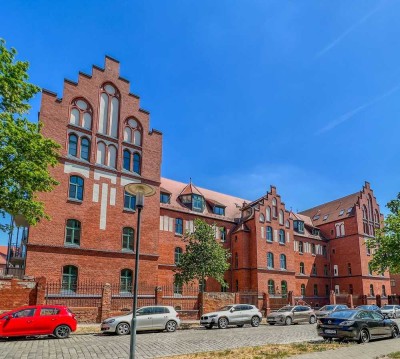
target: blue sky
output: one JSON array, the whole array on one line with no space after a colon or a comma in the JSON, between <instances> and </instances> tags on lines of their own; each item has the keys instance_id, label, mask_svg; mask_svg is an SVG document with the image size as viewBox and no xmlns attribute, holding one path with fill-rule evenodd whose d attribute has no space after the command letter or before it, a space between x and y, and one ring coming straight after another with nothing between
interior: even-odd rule
<instances>
[{"instance_id":1,"label":"blue sky","mask_svg":"<svg viewBox=\"0 0 400 359\"><path fill-rule=\"evenodd\" d=\"M121 75L131 81L131 91L141 96L141 106L151 112L151 126L164 132L162 175L185 182L191 177L196 185L238 196L251 200L263 195L274 183L289 209L301 210L360 190L365 180L370 182L382 207L400 191L400 172L398 148L398 134L400 130L400 51L398 45L400 2L395 0L314 0L258 0L102 1L14 1L5 2L0 13L1 37L18 50L20 59L29 60L31 81L62 96L63 78L76 80L78 71L90 72L92 64L103 66L105 53L121 61ZM32 101L31 120L37 120L40 95Z\"/></svg>"}]
</instances>

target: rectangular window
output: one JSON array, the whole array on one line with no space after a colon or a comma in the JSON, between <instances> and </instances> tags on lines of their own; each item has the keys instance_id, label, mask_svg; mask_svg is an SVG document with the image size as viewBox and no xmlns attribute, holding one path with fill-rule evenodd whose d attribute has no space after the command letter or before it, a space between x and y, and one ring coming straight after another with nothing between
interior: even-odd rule
<instances>
[{"instance_id":1,"label":"rectangular window","mask_svg":"<svg viewBox=\"0 0 400 359\"><path fill-rule=\"evenodd\" d=\"M175 221L175 234L182 235L183 233L183 220L180 218L176 218Z\"/></svg>"},{"instance_id":2,"label":"rectangular window","mask_svg":"<svg viewBox=\"0 0 400 359\"><path fill-rule=\"evenodd\" d=\"M203 207L203 197L198 195L192 195L192 208L195 212L196 211L202 212L204 208Z\"/></svg>"},{"instance_id":3,"label":"rectangular window","mask_svg":"<svg viewBox=\"0 0 400 359\"><path fill-rule=\"evenodd\" d=\"M170 203L170 195L165 193L160 193L160 203L164 203L166 204Z\"/></svg>"},{"instance_id":4,"label":"rectangular window","mask_svg":"<svg viewBox=\"0 0 400 359\"><path fill-rule=\"evenodd\" d=\"M124 196L124 209L133 210L135 210L136 206L136 196L130 194L125 191Z\"/></svg>"},{"instance_id":5,"label":"rectangular window","mask_svg":"<svg viewBox=\"0 0 400 359\"><path fill-rule=\"evenodd\" d=\"M226 240L226 231L225 227L222 227L221 226L220 231L221 242L225 242Z\"/></svg>"},{"instance_id":6,"label":"rectangular window","mask_svg":"<svg viewBox=\"0 0 400 359\"><path fill-rule=\"evenodd\" d=\"M304 223L303 221L299 221L297 220L293 222L294 228L295 231L299 233L304 233Z\"/></svg>"},{"instance_id":7,"label":"rectangular window","mask_svg":"<svg viewBox=\"0 0 400 359\"><path fill-rule=\"evenodd\" d=\"M224 216L225 214L225 208L223 207L218 206L214 206L213 209L213 213L215 214Z\"/></svg>"}]
</instances>

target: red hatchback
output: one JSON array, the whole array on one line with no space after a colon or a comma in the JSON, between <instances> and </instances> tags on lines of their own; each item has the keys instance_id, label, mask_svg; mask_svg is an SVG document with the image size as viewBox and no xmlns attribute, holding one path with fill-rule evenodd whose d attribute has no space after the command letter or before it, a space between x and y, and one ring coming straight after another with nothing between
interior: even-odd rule
<instances>
[{"instance_id":1,"label":"red hatchback","mask_svg":"<svg viewBox=\"0 0 400 359\"><path fill-rule=\"evenodd\" d=\"M71 332L75 331L77 327L77 321L74 314L65 306L49 305L40 305L38 306L25 306L0 315L0 337L32 336L39 335L53 335L58 338L61 339L67 338Z\"/></svg>"}]
</instances>

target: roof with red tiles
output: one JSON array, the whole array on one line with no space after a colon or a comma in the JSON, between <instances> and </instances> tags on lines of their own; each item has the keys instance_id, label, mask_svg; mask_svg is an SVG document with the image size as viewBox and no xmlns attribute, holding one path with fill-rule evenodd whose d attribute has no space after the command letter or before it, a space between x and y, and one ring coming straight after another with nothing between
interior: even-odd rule
<instances>
[{"instance_id":1,"label":"roof with red tiles","mask_svg":"<svg viewBox=\"0 0 400 359\"><path fill-rule=\"evenodd\" d=\"M161 178L161 187L166 191L171 193L170 204L160 204L164 208L174 209L199 215L199 212L192 211L182 204L178 198L180 195L191 194L198 194L203 196L207 204L202 214L216 218L232 220L241 216L240 208L242 207L243 202L249 202L249 201L241 198L224 194L203 188L197 187L191 183L187 184L169 179L165 178ZM225 216L215 215L212 210L212 205L225 206Z\"/></svg>"},{"instance_id":2,"label":"roof with red tiles","mask_svg":"<svg viewBox=\"0 0 400 359\"><path fill-rule=\"evenodd\" d=\"M6 264L6 260L7 256L8 248L7 246L0 246L0 265L4 265Z\"/></svg>"}]
</instances>

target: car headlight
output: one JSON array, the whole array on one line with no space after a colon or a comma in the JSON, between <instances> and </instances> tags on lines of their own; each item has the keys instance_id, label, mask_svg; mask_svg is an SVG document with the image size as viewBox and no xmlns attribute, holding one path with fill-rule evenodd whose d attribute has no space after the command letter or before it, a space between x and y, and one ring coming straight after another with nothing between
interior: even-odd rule
<instances>
[{"instance_id":1,"label":"car headlight","mask_svg":"<svg viewBox=\"0 0 400 359\"><path fill-rule=\"evenodd\" d=\"M116 321L114 320L116 319L112 319L104 321L105 324L110 324Z\"/></svg>"},{"instance_id":2,"label":"car headlight","mask_svg":"<svg viewBox=\"0 0 400 359\"><path fill-rule=\"evenodd\" d=\"M219 315L210 315L209 318L214 318L218 316Z\"/></svg>"},{"instance_id":3,"label":"car headlight","mask_svg":"<svg viewBox=\"0 0 400 359\"><path fill-rule=\"evenodd\" d=\"M344 321L340 323L339 322L339 326L351 326L356 322L354 321Z\"/></svg>"}]
</instances>

